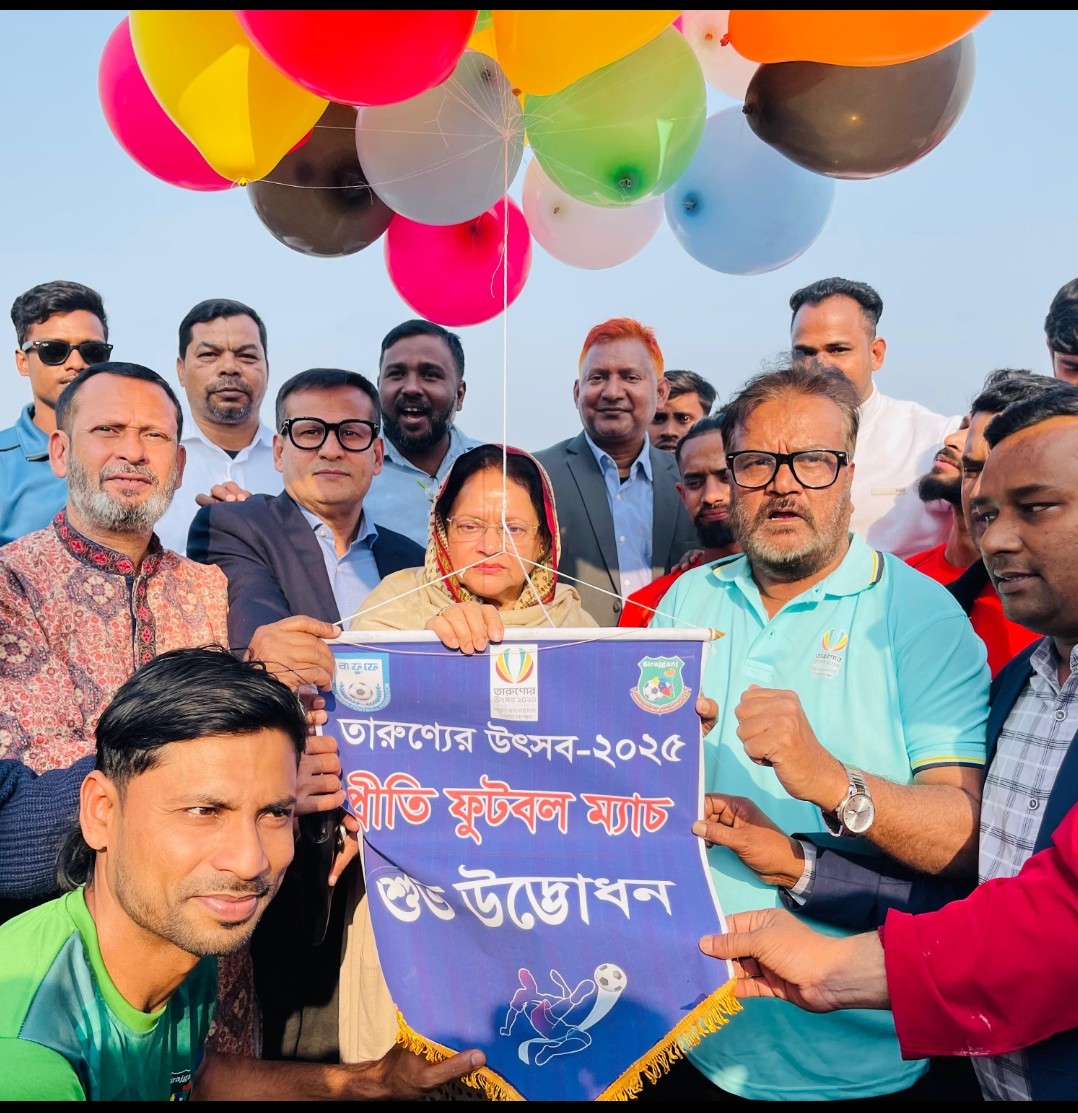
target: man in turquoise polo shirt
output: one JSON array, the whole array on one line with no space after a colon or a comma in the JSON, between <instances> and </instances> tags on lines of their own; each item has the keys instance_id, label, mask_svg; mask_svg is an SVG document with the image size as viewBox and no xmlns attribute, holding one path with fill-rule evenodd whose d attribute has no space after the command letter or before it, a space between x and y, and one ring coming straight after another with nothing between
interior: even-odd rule
<instances>
[{"instance_id":1,"label":"man in turquoise polo shirt","mask_svg":"<svg viewBox=\"0 0 1078 1113\"><path fill-rule=\"evenodd\" d=\"M947 590L890 555L875 551L849 530L858 409L857 392L841 374L816 366L778 369L755 377L728 406L722 429L731 481L731 522L743 553L687 572L671 589L651 626L707 626L724 633L708 649L701 689L717 704L717 719L705 739L706 791L750 798L785 832L820 832L931 873L975 871L989 677L984 646ZM751 1000L734 1023L689 1052L689 1060L710 1082L710 1094L767 1100L865 1099L909 1092L926 1070L926 1061L903 1062L890 1013L850 1013L845 1020L802 1013L784 1002ZM779 904L778 889L764 883L725 846L713 846L708 857L724 913Z\"/></svg>"}]
</instances>

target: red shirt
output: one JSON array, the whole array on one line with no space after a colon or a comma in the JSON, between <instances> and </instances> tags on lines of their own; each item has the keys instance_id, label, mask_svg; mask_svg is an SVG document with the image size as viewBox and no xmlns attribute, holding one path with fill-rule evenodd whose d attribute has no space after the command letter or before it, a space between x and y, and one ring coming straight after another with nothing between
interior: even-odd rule
<instances>
[{"instance_id":1,"label":"red shirt","mask_svg":"<svg viewBox=\"0 0 1078 1113\"><path fill-rule=\"evenodd\" d=\"M957 579L966 568L955 566L944 558L945 543L934 548L926 550L906 558L908 564L945 586Z\"/></svg>"},{"instance_id":2,"label":"red shirt","mask_svg":"<svg viewBox=\"0 0 1078 1113\"><path fill-rule=\"evenodd\" d=\"M648 627L658 605L667 591L685 570L680 570L669 573L652 581L627 598L617 625L621 627L644 628Z\"/></svg>"}]
</instances>

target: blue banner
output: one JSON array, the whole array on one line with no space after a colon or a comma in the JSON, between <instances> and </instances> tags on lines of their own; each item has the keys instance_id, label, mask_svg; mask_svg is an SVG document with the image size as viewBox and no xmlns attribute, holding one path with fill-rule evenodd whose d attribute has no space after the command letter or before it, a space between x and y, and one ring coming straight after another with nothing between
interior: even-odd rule
<instances>
[{"instance_id":1,"label":"blue banner","mask_svg":"<svg viewBox=\"0 0 1078 1113\"><path fill-rule=\"evenodd\" d=\"M384 975L401 1018L401 1041L434 1056L478 1046L488 1064L473 1081L495 1097L545 1101L630 1097L737 1010L728 967L699 953L698 938L723 928L701 841L689 829L702 812L702 751L696 704L705 636L693 632L520 630L473 658L443 648L432 634L347 636L353 644L334 643L336 666L327 730L339 739L349 805L361 824L368 901Z\"/></svg>"}]
</instances>

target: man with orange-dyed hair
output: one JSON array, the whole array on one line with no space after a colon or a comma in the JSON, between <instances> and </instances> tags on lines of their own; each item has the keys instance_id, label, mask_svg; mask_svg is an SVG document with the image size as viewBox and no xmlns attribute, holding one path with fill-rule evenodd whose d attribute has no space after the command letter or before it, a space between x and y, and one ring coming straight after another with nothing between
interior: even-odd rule
<instances>
[{"instance_id":1,"label":"man with orange-dyed hair","mask_svg":"<svg viewBox=\"0 0 1078 1113\"><path fill-rule=\"evenodd\" d=\"M694 527L677 495L678 469L671 455L651 447L648 432L652 419L668 393L662 353L652 329L631 318L614 318L593 327L584 342L572 394L584 428L580 434L536 453L554 485L561 539L560 575L579 591L585 609L603 626L616 626L626 597L655 578L668 573L684 553L697 545Z\"/></svg>"}]
</instances>

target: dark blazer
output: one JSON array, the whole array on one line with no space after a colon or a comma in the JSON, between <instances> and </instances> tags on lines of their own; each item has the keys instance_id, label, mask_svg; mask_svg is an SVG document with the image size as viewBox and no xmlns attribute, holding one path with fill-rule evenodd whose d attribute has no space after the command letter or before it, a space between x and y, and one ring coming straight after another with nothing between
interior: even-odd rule
<instances>
[{"instance_id":1,"label":"dark blazer","mask_svg":"<svg viewBox=\"0 0 1078 1113\"><path fill-rule=\"evenodd\" d=\"M247 646L257 627L293 615L306 615L333 623L340 618L318 541L296 503L286 492L279 495L256 494L242 502L213 504L199 509L189 530L187 556L197 561L220 566L228 580L228 620L230 644L235 651ZM405 568L423 566L424 550L409 538L379 526L372 552L381 577Z\"/></svg>"},{"instance_id":2,"label":"dark blazer","mask_svg":"<svg viewBox=\"0 0 1078 1113\"><path fill-rule=\"evenodd\" d=\"M549 475L554 489L561 544L560 573L580 594L583 606L601 626L616 626L623 606L620 596L620 579L612 512L601 471L583 432L575 437L534 453ZM675 489L680 475L673 455L650 447L653 485L652 579L667 574L684 553L700 546L696 531Z\"/></svg>"}]
</instances>

